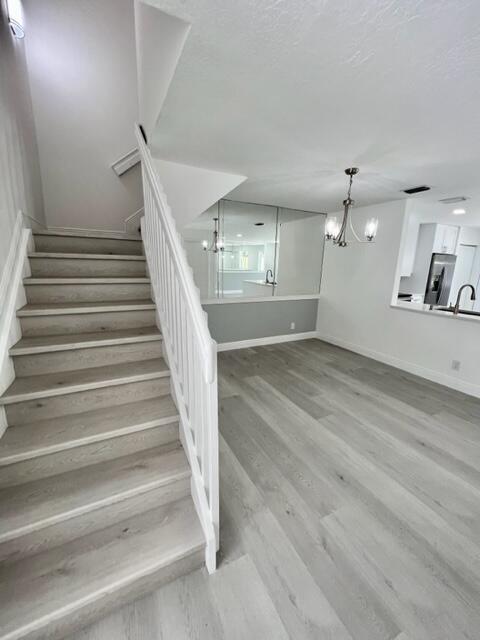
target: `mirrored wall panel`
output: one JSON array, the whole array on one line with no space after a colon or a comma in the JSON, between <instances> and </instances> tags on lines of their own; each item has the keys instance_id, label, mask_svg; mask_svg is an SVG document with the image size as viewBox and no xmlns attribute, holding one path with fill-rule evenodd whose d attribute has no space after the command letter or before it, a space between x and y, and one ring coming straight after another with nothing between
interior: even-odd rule
<instances>
[{"instance_id":1,"label":"mirrored wall panel","mask_svg":"<svg viewBox=\"0 0 480 640\"><path fill-rule=\"evenodd\" d=\"M196 283L200 290L202 300L241 297L248 298L315 294L319 293L323 256L325 215L264 205L250 204L228 200L222 200L208 210L182 231L189 263L193 270Z\"/></svg>"},{"instance_id":2,"label":"mirrored wall panel","mask_svg":"<svg viewBox=\"0 0 480 640\"><path fill-rule=\"evenodd\" d=\"M279 208L278 217L278 231L276 277L278 283L276 289L277 295L311 294L319 292L323 259L325 215L283 208Z\"/></svg>"}]
</instances>

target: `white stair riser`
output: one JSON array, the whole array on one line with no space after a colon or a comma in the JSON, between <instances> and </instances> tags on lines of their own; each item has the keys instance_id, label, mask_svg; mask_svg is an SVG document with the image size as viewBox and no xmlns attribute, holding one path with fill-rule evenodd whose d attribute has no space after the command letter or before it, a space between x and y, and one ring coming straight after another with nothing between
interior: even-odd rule
<instances>
[{"instance_id":1,"label":"white stair riser","mask_svg":"<svg viewBox=\"0 0 480 640\"><path fill-rule=\"evenodd\" d=\"M115 459L123 456L157 447L173 448L179 445L178 436L178 421L169 424L142 430L123 436L118 436L100 441L75 447L47 455L40 456L5 466L0 466L0 489L47 477L91 465Z\"/></svg>"},{"instance_id":2,"label":"white stair riser","mask_svg":"<svg viewBox=\"0 0 480 640\"><path fill-rule=\"evenodd\" d=\"M137 241L133 241L121 239L105 238L97 238L66 236L60 236L40 235L34 234L35 247L37 252L72 253L115 254L114 255L124 254L127 255L142 255L142 243Z\"/></svg>"},{"instance_id":3,"label":"white stair riser","mask_svg":"<svg viewBox=\"0 0 480 640\"><path fill-rule=\"evenodd\" d=\"M63 395L21 402L5 406L8 425L18 425L53 417L71 414L76 414L113 405L117 406L123 404L161 396L170 393L170 377L160 378L105 387L74 393L67 393Z\"/></svg>"},{"instance_id":4,"label":"white stair riser","mask_svg":"<svg viewBox=\"0 0 480 640\"><path fill-rule=\"evenodd\" d=\"M141 260L90 259L78 258L59 258L37 257L30 257L30 264L32 273L32 277L118 277L122 276L133 277L145 277L146 273L145 261Z\"/></svg>"},{"instance_id":5,"label":"white stair riser","mask_svg":"<svg viewBox=\"0 0 480 640\"><path fill-rule=\"evenodd\" d=\"M130 497L87 512L81 515L38 530L10 540L0 544L0 561L9 564L21 559L58 546L80 537L108 527L118 522L182 498L190 493L190 478L186 477L163 486L136 493Z\"/></svg>"},{"instance_id":6,"label":"white stair riser","mask_svg":"<svg viewBox=\"0 0 480 640\"><path fill-rule=\"evenodd\" d=\"M60 335L74 333L117 330L141 327L155 326L155 314L153 308L144 310L102 312L98 313L79 313L52 315L20 317L23 337L51 335Z\"/></svg>"},{"instance_id":7,"label":"white stair riser","mask_svg":"<svg viewBox=\"0 0 480 640\"><path fill-rule=\"evenodd\" d=\"M70 371L129 362L137 362L162 357L162 344L160 340L154 341L138 342L98 347L93 347L18 356L13 356L15 371L17 376L26 376L65 371Z\"/></svg>"},{"instance_id":8,"label":"white stair riser","mask_svg":"<svg viewBox=\"0 0 480 640\"><path fill-rule=\"evenodd\" d=\"M140 283L100 284L26 284L25 288L28 302L32 304L57 303L80 302L99 302L129 300L149 300L151 297L151 289L149 283Z\"/></svg>"}]
</instances>

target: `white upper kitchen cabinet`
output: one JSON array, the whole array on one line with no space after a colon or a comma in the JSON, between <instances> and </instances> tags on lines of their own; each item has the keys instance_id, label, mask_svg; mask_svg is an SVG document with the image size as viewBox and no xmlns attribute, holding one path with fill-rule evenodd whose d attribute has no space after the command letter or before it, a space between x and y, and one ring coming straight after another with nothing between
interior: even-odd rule
<instances>
[{"instance_id":1,"label":"white upper kitchen cabinet","mask_svg":"<svg viewBox=\"0 0 480 640\"><path fill-rule=\"evenodd\" d=\"M434 242L432 253L439 253L456 254L458 240L460 227L459 226L438 224L436 226Z\"/></svg>"}]
</instances>

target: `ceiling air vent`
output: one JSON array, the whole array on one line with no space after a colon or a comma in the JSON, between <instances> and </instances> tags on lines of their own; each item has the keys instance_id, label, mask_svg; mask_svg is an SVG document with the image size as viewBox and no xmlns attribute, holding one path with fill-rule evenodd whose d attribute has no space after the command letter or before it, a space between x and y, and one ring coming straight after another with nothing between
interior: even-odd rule
<instances>
[{"instance_id":1,"label":"ceiling air vent","mask_svg":"<svg viewBox=\"0 0 480 640\"><path fill-rule=\"evenodd\" d=\"M405 189L404 192L405 193L409 195L415 194L426 191L430 190L430 187L424 185L422 186L415 187L413 188Z\"/></svg>"},{"instance_id":2,"label":"ceiling air vent","mask_svg":"<svg viewBox=\"0 0 480 640\"><path fill-rule=\"evenodd\" d=\"M441 199L438 201L444 204L454 204L466 201L468 198L464 196L459 196L455 197L452 197Z\"/></svg>"}]
</instances>

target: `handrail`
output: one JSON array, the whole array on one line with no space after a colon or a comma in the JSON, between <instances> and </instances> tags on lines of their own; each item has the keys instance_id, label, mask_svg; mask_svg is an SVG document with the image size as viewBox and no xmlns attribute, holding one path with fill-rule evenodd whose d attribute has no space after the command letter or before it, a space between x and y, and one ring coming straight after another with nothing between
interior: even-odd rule
<instances>
[{"instance_id":1,"label":"handrail","mask_svg":"<svg viewBox=\"0 0 480 640\"><path fill-rule=\"evenodd\" d=\"M201 307L199 291L196 286L169 206L140 127L136 124L135 129L142 166L145 216L142 221L142 234L149 273L163 339L164 352L170 368L172 393L176 402L180 418L180 437L192 471L191 480L192 495L206 539L206 563L208 571L213 572L216 566L216 553L219 543L219 493L218 480L217 345L210 335L206 314Z\"/></svg>"},{"instance_id":2,"label":"handrail","mask_svg":"<svg viewBox=\"0 0 480 640\"><path fill-rule=\"evenodd\" d=\"M201 342L205 359L205 378L207 382L212 383L216 376L216 343L212 339L209 331L205 313L201 306L199 292L194 282L191 269L187 261L185 253L181 244L173 217L164 192L160 189L159 181L152 163L151 156L138 125L136 125L135 130L142 162L142 167L147 174L159 211L165 224L165 230L171 249L176 248L172 253L173 260L180 276L187 300L191 303L191 309L197 338Z\"/></svg>"}]
</instances>

